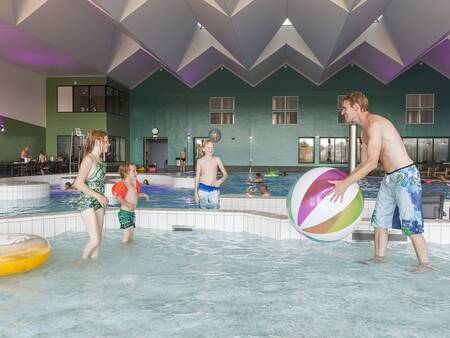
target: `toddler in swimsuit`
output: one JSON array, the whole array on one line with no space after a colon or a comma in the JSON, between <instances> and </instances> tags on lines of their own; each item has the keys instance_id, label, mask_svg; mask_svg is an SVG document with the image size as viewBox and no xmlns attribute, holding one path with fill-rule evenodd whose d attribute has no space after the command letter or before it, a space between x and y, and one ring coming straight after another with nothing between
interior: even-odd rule
<instances>
[{"instance_id":1,"label":"toddler in swimsuit","mask_svg":"<svg viewBox=\"0 0 450 338\"><path fill-rule=\"evenodd\" d=\"M120 226L120 228L124 230L122 243L127 243L133 239L133 230L135 227L135 211L137 203L139 197L143 197L148 201L149 197L146 193L142 193L139 181L137 179L137 168L135 164L131 163L126 163L119 166L119 173L122 180L112 186L112 192L118 199L121 205L118 215Z\"/></svg>"}]
</instances>

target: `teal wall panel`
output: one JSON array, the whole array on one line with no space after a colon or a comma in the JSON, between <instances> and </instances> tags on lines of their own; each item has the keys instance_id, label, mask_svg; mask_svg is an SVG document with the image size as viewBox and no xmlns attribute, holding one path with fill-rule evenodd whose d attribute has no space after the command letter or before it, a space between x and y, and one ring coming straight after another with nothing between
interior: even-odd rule
<instances>
[{"instance_id":1,"label":"teal wall panel","mask_svg":"<svg viewBox=\"0 0 450 338\"><path fill-rule=\"evenodd\" d=\"M156 127L160 129L159 137L167 137L169 148L169 165L174 165L181 148L189 146L188 164L192 164L193 144L187 138L187 130L192 131L193 137L205 137L212 128L219 128L222 133L222 140L216 144L216 154L221 157L226 165L247 166L251 157L254 166L298 166L298 138L319 136L324 137L347 137L349 127L337 124L337 96L356 90L363 91L369 98L371 112L383 115L391 119L403 136L450 136L450 96L448 92L450 80L425 65L417 65L386 85L356 66L349 66L320 86L317 86L290 68L282 68L256 87L252 87L227 70L218 70L194 88L190 88L165 71L157 72L130 92L130 118L131 160L142 164L143 154L143 137L151 137L151 128ZM409 93L435 93L435 125L405 125L405 95ZM299 95L298 125L272 125L271 98L278 95ZM209 125L208 101L210 96L235 96L235 125ZM315 165L319 165L319 146L316 140L316 161ZM249 135L253 135L253 141L250 145Z\"/></svg>"}]
</instances>

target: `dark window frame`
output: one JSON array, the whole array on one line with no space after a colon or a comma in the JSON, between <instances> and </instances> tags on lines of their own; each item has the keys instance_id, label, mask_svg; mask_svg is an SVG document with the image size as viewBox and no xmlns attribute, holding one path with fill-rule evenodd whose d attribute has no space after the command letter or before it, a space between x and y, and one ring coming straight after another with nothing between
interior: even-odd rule
<instances>
[{"instance_id":1,"label":"dark window frame","mask_svg":"<svg viewBox=\"0 0 450 338\"><path fill-rule=\"evenodd\" d=\"M301 136L303 137L298 137L297 147L298 151L298 157L297 155L298 164L314 164L315 162L315 158L316 142L316 138L313 136L307 136L305 137ZM312 153L313 154L312 158L312 162L301 162L300 159L300 140L302 139L312 139L313 146Z\"/></svg>"},{"instance_id":2,"label":"dark window frame","mask_svg":"<svg viewBox=\"0 0 450 338\"><path fill-rule=\"evenodd\" d=\"M65 114L66 113L107 113L120 116L128 116L128 98L125 91L118 89L108 85L81 85L56 85L56 92L55 109L57 113ZM58 111L58 87L72 87L72 112L62 112ZM90 110L91 106L91 87L99 87L104 86L104 103L105 111L96 111ZM88 105L89 109L83 112L75 110L75 97L74 93L76 87L88 87ZM111 88L113 92L112 99L112 110L108 109L108 94L107 88ZM114 91L116 91L119 93L118 98L119 103L118 104L119 110L117 113L115 110L115 104ZM124 98L122 103L120 99L121 95Z\"/></svg>"}]
</instances>

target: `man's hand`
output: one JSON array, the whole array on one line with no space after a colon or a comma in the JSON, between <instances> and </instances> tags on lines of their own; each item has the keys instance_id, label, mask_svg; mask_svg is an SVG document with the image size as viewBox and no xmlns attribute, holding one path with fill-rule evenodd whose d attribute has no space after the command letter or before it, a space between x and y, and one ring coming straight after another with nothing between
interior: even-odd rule
<instances>
[{"instance_id":1,"label":"man's hand","mask_svg":"<svg viewBox=\"0 0 450 338\"><path fill-rule=\"evenodd\" d=\"M344 180L340 180L336 181L328 181L329 184L333 184L335 186L334 189L329 192L329 195L331 195L331 201L335 202L339 200L340 200L341 203L343 201L343 197L348 187Z\"/></svg>"}]
</instances>

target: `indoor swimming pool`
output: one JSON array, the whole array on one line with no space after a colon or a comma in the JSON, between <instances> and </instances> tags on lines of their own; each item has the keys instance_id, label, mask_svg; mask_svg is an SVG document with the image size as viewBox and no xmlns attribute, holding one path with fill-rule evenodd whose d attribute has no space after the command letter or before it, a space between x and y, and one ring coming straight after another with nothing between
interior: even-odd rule
<instances>
[{"instance_id":1,"label":"indoor swimming pool","mask_svg":"<svg viewBox=\"0 0 450 338\"><path fill-rule=\"evenodd\" d=\"M130 245L120 244L121 232L107 229L99 260L76 267L75 262L87 240L87 234L69 232L49 239L53 248L53 254L45 265L24 275L15 275L2 278L0 286L0 326L4 335L12 337L62 336L66 337L125 336L145 337L149 336L182 337L278 336L289 337L450 337L450 328L446 324L450 315L450 299L446 296L450 279L450 258L448 245L430 245L430 252L436 271L416 275L407 270L417 262L412 246L391 244L384 264L363 264L373 253L373 243L349 243L319 244L308 241L278 241L242 233L238 234L200 230L193 232L172 232L142 229L137 229L135 242Z\"/></svg>"}]
</instances>

